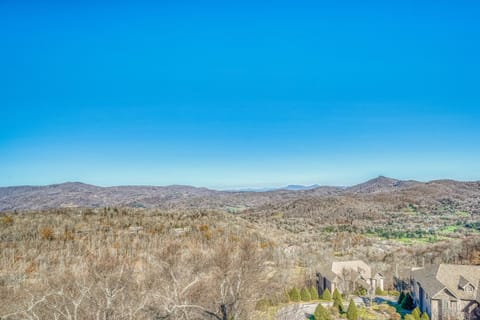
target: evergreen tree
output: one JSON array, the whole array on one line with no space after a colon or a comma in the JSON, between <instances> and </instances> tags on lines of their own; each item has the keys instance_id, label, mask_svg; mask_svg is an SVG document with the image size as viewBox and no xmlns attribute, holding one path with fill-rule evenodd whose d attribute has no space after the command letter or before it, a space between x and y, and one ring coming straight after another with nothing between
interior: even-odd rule
<instances>
[{"instance_id":1,"label":"evergreen tree","mask_svg":"<svg viewBox=\"0 0 480 320\"><path fill-rule=\"evenodd\" d=\"M328 310L324 307L323 307L321 303L319 303L316 308L314 314L315 320L331 320L332 318L332 317Z\"/></svg>"},{"instance_id":2,"label":"evergreen tree","mask_svg":"<svg viewBox=\"0 0 480 320\"><path fill-rule=\"evenodd\" d=\"M401 304L405 296L405 294L402 290L397 301L399 305L400 304Z\"/></svg>"},{"instance_id":3,"label":"evergreen tree","mask_svg":"<svg viewBox=\"0 0 480 320\"><path fill-rule=\"evenodd\" d=\"M332 299L331 293L330 292L328 288L324 290L322 294L322 299L324 300L331 301Z\"/></svg>"},{"instance_id":4,"label":"evergreen tree","mask_svg":"<svg viewBox=\"0 0 480 320\"><path fill-rule=\"evenodd\" d=\"M412 316L413 316L415 320L420 320L421 316L421 312L419 308L420 307L416 307L412 312Z\"/></svg>"},{"instance_id":5,"label":"evergreen tree","mask_svg":"<svg viewBox=\"0 0 480 320\"><path fill-rule=\"evenodd\" d=\"M358 318L358 311L356 306L353 300L350 300L350 302L347 311L347 319L350 320L357 320Z\"/></svg>"},{"instance_id":6,"label":"evergreen tree","mask_svg":"<svg viewBox=\"0 0 480 320\"><path fill-rule=\"evenodd\" d=\"M304 288L301 289L300 294L301 299L303 302L307 302L311 301L311 297L310 293L308 289L304 287ZM418 320L420 320L419 318Z\"/></svg>"},{"instance_id":7,"label":"evergreen tree","mask_svg":"<svg viewBox=\"0 0 480 320\"><path fill-rule=\"evenodd\" d=\"M414 303L413 299L410 294L411 293L406 293L404 299L402 300L401 307L404 309L408 310L412 310L414 307Z\"/></svg>"},{"instance_id":8,"label":"evergreen tree","mask_svg":"<svg viewBox=\"0 0 480 320\"><path fill-rule=\"evenodd\" d=\"M295 302L299 302L300 300L300 295L297 289L295 287L290 290L289 295L290 301Z\"/></svg>"},{"instance_id":9,"label":"evergreen tree","mask_svg":"<svg viewBox=\"0 0 480 320\"><path fill-rule=\"evenodd\" d=\"M337 299L341 301L342 299L342 297L340 293L337 288L335 288L333 294L333 298L334 300Z\"/></svg>"},{"instance_id":10,"label":"evergreen tree","mask_svg":"<svg viewBox=\"0 0 480 320\"><path fill-rule=\"evenodd\" d=\"M425 311L423 314L422 312L421 319L422 320L430 320L430 319L427 313Z\"/></svg>"},{"instance_id":11,"label":"evergreen tree","mask_svg":"<svg viewBox=\"0 0 480 320\"><path fill-rule=\"evenodd\" d=\"M333 306L338 309L340 313L343 313L343 304L342 297L337 289L335 289L333 295L333 302L334 300Z\"/></svg>"},{"instance_id":12,"label":"evergreen tree","mask_svg":"<svg viewBox=\"0 0 480 320\"><path fill-rule=\"evenodd\" d=\"M319 298L318 292L316 288L315 287L311 287L310 290L310 295L312 300L318 300Z\"/></svg>"}]
</instances>

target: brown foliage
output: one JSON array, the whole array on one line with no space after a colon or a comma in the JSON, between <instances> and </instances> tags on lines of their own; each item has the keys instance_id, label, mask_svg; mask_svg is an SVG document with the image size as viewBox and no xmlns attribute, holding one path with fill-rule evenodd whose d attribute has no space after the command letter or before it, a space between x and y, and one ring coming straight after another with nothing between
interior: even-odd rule
<instances>
[{"instance_id":1,"label":"brown foliage","mask_svg":"<svg viewBox=\"0 0 480 320\"><path fill-rule=\"evenodd\" d=\"M11 280L0 282L0 296L5 303L0 304L0 318L5 319L93 319L99 317L103 319L200 319L221 317L225 313L233 319L254 319L253 308L266 287L265 264L271 253L260 245L269 241L254 231L249 231L227 215L215 213L193 217L194 213L145 212L141 215L134 211L119 211L118 216L109 221L109 230L105 229L100 222L105 222L105 217L116 212L110 210L78 214L80 210L68 211L55 213L32 213L28 215L19 215L16 219L16 229L9 231L16 241L2 243L3 255L0 273L12 276ZM161 233L151 231L151 226L165 226ZM40 244L36 240L38 236L47 242ZM10 233L6 232L1 236L10 237ZM44 225L37 232L36 225ZM56 234L55 230L65 230L60 234ZM238 241L229 241L234 236ZM207 235L213 236L205 241Z\"/></svg>"},{"instance_id":2,"label":"brown foliage","mask_svg":"<svg viewBox=\"0 0 480 320\"><path fill-rule=\"evenodd\" d=\"M49 240L50 241L55 239L55 233L53 228L49 227L42 227L40 230L40 235L41 239L45 240Z\"/></svg>"},{"instance_id":3,"label":"brown foliage","mask_svg":"<svg viewBox=\"0 0 480 320\"><path fill-rule=\"evenodd\" d=\"M440 216L420 214L412 218L412 212L383 213L366 206L364 215L342 208L344 200L332 199L332 205L339 205L338 212L341 224L335 224L336 218L333 212L326 218L329 206L313 209L305 203L296 203L297 212L285 209L285 213L254 211L237 214L191 209L183 211L165 211L154 209L55 209L46 211L12 214L13 224L2 224L0 230L0 301L0 317L7 319L125 319L220 319L225 315L236 320L255 319L255 307L260 300L274 304L285 301L285 288L313 286L317 267L339 255L343 259L353 258L366 259L387 276L396 263L415 265L440 262L463 263L477 261L480 244L479 236L459 236L451 240L428 244L408 245L373 238L366 233L367 228L386 227L401 229L415 229L458 221L458 216L450 212ZM352 222L345 225L344 218Z\"/></svg>"},{"instance_id":4,"label":"brown foliage","mask_svg":"<svg viewBox=\"0 0 480 320\"><path fill-rule=\"evenodd\" d=\"M8 226L13 224L14 220L11 216L6 215L1 218L1 223L6 226Z\"/></svg>"}]
</instances>

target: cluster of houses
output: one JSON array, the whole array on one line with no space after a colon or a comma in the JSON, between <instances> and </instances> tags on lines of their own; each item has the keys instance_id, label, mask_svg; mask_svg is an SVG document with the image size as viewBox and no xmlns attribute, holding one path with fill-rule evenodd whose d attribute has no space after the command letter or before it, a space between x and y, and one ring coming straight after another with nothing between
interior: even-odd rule
<instances>
[{"instance_id":1,"label":"cluster of houses","mask_svg":"<svg viewBox=\"0 0 480 320\"><path fill-rule=\"evenodd\" d=\"M427 313L431 320L448 320L452 319L471 320L480 320L480 266L445 264L440 264L409 269L407 278L395 280L403 283L399 288L410 292L415 304L423 312ZM332 292L336 289L342 293L350 293L360 288L373 295L376 289L384 290L384 276L380 273L372 271L371 267L361 260L352 261L337 261L321 267L317 273L317 286L320 294L327 289Z\"/></svg>"}]
</instances>

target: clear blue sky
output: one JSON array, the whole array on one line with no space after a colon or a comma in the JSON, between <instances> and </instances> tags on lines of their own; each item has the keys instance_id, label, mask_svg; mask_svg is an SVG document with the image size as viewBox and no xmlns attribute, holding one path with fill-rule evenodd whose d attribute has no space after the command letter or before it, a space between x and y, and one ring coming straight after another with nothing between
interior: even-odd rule
<instances>
[{"instance_id":1,"label":"clear blue sky","mask_svg":"<svg viewBox=\"0 0 480 320\"><path fill-rule=\"evenodd\" d=\"M227 188L283 185L292 183L350 185L378 175L425 180L439 178L480 180L480 1L330 1L210 2L190 1L149 2L139 1L72 4L58 1L0 1L0 185L42 184L75 181L104 185L135 184L186 184L216 188Z\"/></svg>"}]
</instances>

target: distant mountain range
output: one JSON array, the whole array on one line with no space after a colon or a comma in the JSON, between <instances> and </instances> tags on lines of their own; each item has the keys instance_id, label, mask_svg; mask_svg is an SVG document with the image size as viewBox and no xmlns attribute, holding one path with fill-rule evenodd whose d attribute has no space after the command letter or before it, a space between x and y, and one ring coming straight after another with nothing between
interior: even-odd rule
<instances>
[{"instance_id":1,"label":"distant mountain range","mask_svg":"<svg viewBox=\"0 0 480 320\"><path fill-rule=\"evenodd\" d=\"M313 185L309 186L291 185L285 187L265 190L251 190L221 191L195 187L178 185L166 186L129 186L101 187L77 182L73 182L44 186L26 186L0 187L0 211L27 210L34 210L51 208L78 207L92 208L120 206L171 209L181 209L192 208L228 210L232 208L239 210L257 209L268 206L283 208L293 208L300 205L315 208L320 205L318 201L324 203L333 199L347 203L353 203L359 199L363 201L386 199L408 201L419 203L429 201L434 205L447 201L460 202L475 209L480 201L480 182L462 182L450 180L438 180L429 182L407 181L394 179L381 176L366 182L350 187L336 187Z\"/></svg>"},{"instance_id":2,"label":"distant mountain range","mask_svg":"<svg viewBox=\"0 0 480 320\"><path fill-rule=\"evenodd\" d=\"M282 187L270 187L258 188L243 188L231 190L229 191L254 192L266 192L280 190L287 190L294 191L307 190L314 189L320 187L320 185L316 184L312 185L308 185L310 186L302 185L290 185Z\"/></svg>"}]
</instances>

